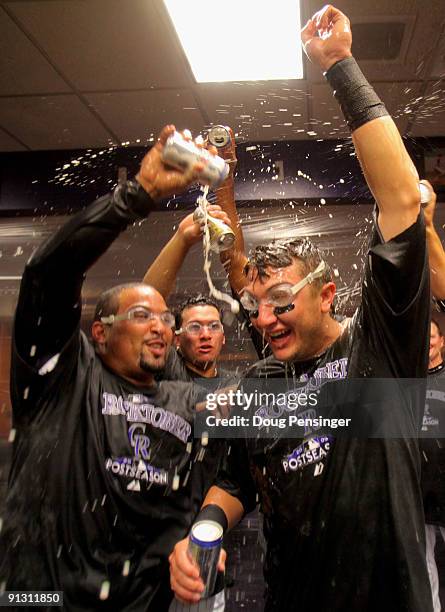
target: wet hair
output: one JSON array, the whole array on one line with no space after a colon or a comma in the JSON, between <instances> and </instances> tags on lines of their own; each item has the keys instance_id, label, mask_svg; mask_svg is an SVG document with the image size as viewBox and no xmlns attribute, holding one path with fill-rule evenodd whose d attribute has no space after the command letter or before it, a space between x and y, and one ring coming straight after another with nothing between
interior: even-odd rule
<instances>
[{"instance_id":1,"label":"wet hair","mask_svg":"<svg viewBox=\"0 0 445 612\"><path fill-rule=\"evenodd\" d=\"M130 282L115 286L101 293L97 302L94 315L93 321L100 321L102 317L106 317L117 313L119 308L119 301L120 295L123 290L141 287L145 287L149 286L140 282Z\"/></svg>"},{"instance_id":2,"label":"wet hair","mask_svg":"<svg viewBox=\"0 0 445 612\"><path fill-rule=\"evenodd\" d=\"M309 272L313 272L321 262L323 258L317 247L308 238L293 238L273 241L264 245L259 245L252 250L249 254L249 259L244 269L244 274L247 276L252 269L256 270L260 279L262 280L269 277L267 270L268 267L276 269L290 266L296 262L300 264L302 273L305 277ZM326 283L332 281L332 275L329 267L326 263L326 268L321 277L315 280L313 284L320 288Z\"/></svg>"},{"instance_id":3,"label":"wet hair","mask_svg":"<svg viewBox=\"0 0 445 612\"><path fill-rule=\"evenodd\" d=\"M442 331L438 322L435 318L431 318L431 324L434 324L436 326L439 336L441 336L442 338L443 334Z\"/></svg>"},{"instance_id":4,"label":"wet hair","mask_svg":"<svg viewBox=\"0 0 445 612\"><path fill-rule=\"evenodd\" d=\"M210 306L214 307L217 311L219 315L220 320L222 320L222 313L217 302L211 297L207 295L200 294L188 297L181 302L180 303L175 310L175 318L176 328L180 329L182 325L182 318L184 310L197 306Z\"/></svg>"}]
</instances>

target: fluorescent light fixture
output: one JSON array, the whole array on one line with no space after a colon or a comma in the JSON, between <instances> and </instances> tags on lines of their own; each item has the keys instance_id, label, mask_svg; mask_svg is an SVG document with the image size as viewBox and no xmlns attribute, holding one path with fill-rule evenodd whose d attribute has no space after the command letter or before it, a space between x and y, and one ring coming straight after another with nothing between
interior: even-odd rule
<instances>
[{"instance_id":1,"label":"fluorescent light fixture","mask_svg":"<svg viewBox=\"0 0 445 612\"><path fill-rule=\"evenodd\" d=\"M256 80L303 79L302 50L300 42L300 0L274 0L273 2L261 0L225 0L221 2L214 0L163 0L166 6L176 30L197 82L249 81Z\"/></svg>"}]
</instances>

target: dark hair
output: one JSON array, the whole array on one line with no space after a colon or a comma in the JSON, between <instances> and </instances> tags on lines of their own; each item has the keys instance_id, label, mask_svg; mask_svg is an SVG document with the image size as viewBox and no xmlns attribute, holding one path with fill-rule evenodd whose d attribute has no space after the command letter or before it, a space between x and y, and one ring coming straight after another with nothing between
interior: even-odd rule
<instances>
[{"instance_id":1,"label":"dark hair","mask_svg":"<svg viewBox=\"0 0 445 612\"><path fill-rule=\"evenodd\" d=\"M115 286L102 292L99 297L96 306L93 321L100 321L101 317L105 317L117 313L119 306L119 300L121 292L126 289L131 289L141 287L147 287L147 285L141 282L130 282Z\"/></svg>"},{"instance_id":2,"label":"dark hair","mask_svg":"<svg viewBox=\"0 0 445 612\"><path fill-rule=\"evenodd\" d=\"M215 308L218 312L220 319L222 318L222 313L217 302L211 296L200 294L186 298L181 302L179 304L175 310L175 316L176 328L180 329L182 325L182 316L185 309L197 306L211 306Z\"/></svg>"},{"instance_id":3,"label":"dark hair","mask_svg":"<svg viewBox=\"0 0 445 612\"><path fill-rule=\"evenodd\" d=\"M260 279L267 278L269 275L266 270L267 266L276 269L290 266L296 261L301 264L302 272L305 276L310 272L314 271L323 259L322 255L318 249L311 241L306 238L294 238L273 241L264 245L259 245L252 250L249 254L249 259L244 269L246 277L252 268L257 270ZM325 283L332 280L331 270L327 264L322 276L313 282L320 287Z\"/></svg>"},{"instance_id":4,"label":"dark hair","mask_svg":"<svg viewBox=\"0 0 445 612\"><path fill-rule=\"evenodd\" d=\"M438 333L442 338L443 334L442 331L438 322L435 318L431 318L431 323L435 325L438 331Z\"/></svg>"}]
</instances>

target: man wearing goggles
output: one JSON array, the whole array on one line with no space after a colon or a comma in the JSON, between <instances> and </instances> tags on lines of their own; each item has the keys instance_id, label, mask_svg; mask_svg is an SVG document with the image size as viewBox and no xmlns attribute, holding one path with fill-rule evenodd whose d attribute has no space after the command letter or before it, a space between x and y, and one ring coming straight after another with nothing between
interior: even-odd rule
<instances>
[{"instance_id":1,"label":"man wearing goggles","mask_svg":"<svg viewBox=\"0 0 445 612\"><path fill-rule=\"evenodd\" d=\"M224 371L217 367L217 360L225 343L224 327L221 321L221 315L217 303L208 296L200 295L185 299L176 310L176 320L177 328L175 334L175 343L177 351L171 351L168 357L164 376L171 379L190 380L197 378L220 378L228 375Z\"/></svg>"},{"instance_id":2,"label":"man wearing goggles","mask_svg":"<svg viewBox=\"0 0 445 612\"><path fill-rule=\"evenodd\" d=\"M358 381L361 391L351 402L351 413L361 426L368 422L369 405L391 418L398 435L383 437L380 420L374 432L336 436L333 430L314 423L302 433L293 431L291 426L269 438L257 433L233 440L225 465L207 496L197 520L204 518L218 522L223 529L231 527L260 502L267 545L264 573L266 581L266 612L313 609L341 612L360 612L364 610L409 610L413 612L433 611L425 557L425 532L419 473L420 460L417 436L424 406L421 397L399 395L393 400ZM330 382L339 379L398 379L425 377L428 354L425 341L429 328L429 282L424 228L417 174L391 117L351 56L352 37L350 20L336 8L328 4L308 21L300 36L308 57L324 72L352 132L352 139L366 179L377 203L377 212L364 274L361 305L353 317L341 325L330 314L336 287L318 249L307 239L281 240L254 248L247 267L243 301L254 325L271 348L274 355L256 363L247 373L241 387L255 390L270 377L285 390L326 392L329 412ZM204 586L187 554L188 539L179 542L170 558L171 582L177 597L190 602L198 602ZM245 410L247 416L307 415L308 407L293 408L272 403Z\"/></svg>"},{"instance_id":3,"label":"man wearing goggles","mask_svg":"<svg viewBox=\"0 0 445 612\"><path fill-rule=\"evenodd\" d=\"M198 453L212 455L212 440L205 450L193 437L195 398L190 383L174 381L155 382L155 378L164 368L173 337L174 318L158 290L138 282L111 288L99 297L91 330L92 344L80 329L81 289L87 271L127 226L148 216L156 202L188 188L197 178L202 164L183 174L162 163L163 146L176 128L168 125L143 160L136 180L126 182L79 213L38 248L27 263L22 280L15 321L11 369L11 394L16 437L0 543L0 583L8 590L35 590L63 591L64 610L94 609L166 611L171 599L166 561L175 541L186 533L203 497L195 484L194 459Z\"/></svg>"}]
</instances>

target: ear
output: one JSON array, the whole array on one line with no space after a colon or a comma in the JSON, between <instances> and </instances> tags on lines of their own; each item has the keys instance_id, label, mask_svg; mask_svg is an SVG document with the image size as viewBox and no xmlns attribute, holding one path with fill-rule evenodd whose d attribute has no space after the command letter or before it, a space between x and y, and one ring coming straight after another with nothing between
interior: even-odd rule
<instances>
[{"instance_id":1,"label":"ear","mask_svg":"<svg viewBox=\"0 0 445 612\"><path fill-rule=\"evenodd\" d=\"M98 347L98 350L102 353L106 351L107 338L107 334L106 327L102 322L98 321L94 321L92 325L91 332L94 344Z\"/></svg>"},{"instance_id":2,"label":"ear","mask_svg":"<svg viewBox=\"0 0 445 612\"><path fill-rule=\"evenodd\" d=\"M334 282L329 282L324 284L321 290L320 295L320 308L322 313L329 313L331 309L334 298L336 291L336 286Z\"/></svg>"},{"instance_id":3,"label":"ear","mask_svg":"<svg viewBox=\"0 0 445 612\"><path fill-rule=\"evenodd\" d=\"M178 335L174 334L173 342L176 349L178 349L180 345L180 335Z\"/></svg>"}]
</instances>

